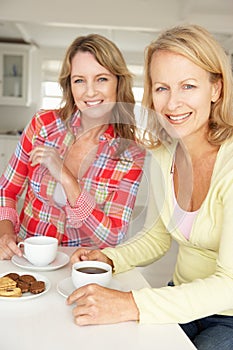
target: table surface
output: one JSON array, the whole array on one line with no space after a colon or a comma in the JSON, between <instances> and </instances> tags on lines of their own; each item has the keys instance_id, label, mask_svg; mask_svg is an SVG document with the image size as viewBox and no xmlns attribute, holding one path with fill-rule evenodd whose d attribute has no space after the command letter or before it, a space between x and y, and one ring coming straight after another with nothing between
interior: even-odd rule
<instances>
[{"instance_id":1,"label":"table surface","mask_svg":"<svg viewBox=\"0 0 233 350\"><path fill-rule=\"evenodd\" d=\"M72 313L73 306L67 306L65 302L65 298L57 292L57 283L65 278L70 276L71 268L69 264L57 270L49 271L28 271L16 266L10 261L0 261L0 274L7 272L18 272L19 274L32 273L38 273L48 278L51 283L51 287L47 293L36 298L28 300L13 301L9 300L0 300L0 350L10 350L14 349L21 350L39 350L43 349L48 350L60 350L76 348L88 350L109 349L113 350L118 349L151 350L149 349L166 350L170 348L186 350L195 349L192 343L177 324L159 325L141 325L136 322L128 322L110 325L105 325L87 326L81 327L74 324ZM114 276L118 284L122 285L126 289L138 289L149 286L147 282L137 269ZM60 248L59 250L69 255L74 251L74 248Z\"/></svg>"}]
</instances>

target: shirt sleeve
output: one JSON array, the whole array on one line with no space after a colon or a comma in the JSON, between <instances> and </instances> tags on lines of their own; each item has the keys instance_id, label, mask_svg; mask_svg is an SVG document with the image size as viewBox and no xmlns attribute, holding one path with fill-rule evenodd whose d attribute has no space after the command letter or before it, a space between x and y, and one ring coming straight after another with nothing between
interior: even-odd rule
<instances>
[{"instance_id":1,"label":"shirt sleeve","mask_svg":"<svg viewBox=\"0 0 233 350\"><path fill-rule=\"evenodd\" d=\"M94 198L86 191L82 191L78 198L77 199L75 204L72 208L67 201L66 209L66 213L68 218L68 220L71 224L77 228L82 226L82 222L86 220L91 214L93 210L96 205Z\"/></svg>"},{"instance_id":2,"label":"shirt sleeve","mask_svg":"<svg viewBox=\"0 0 233 350\"><path fill-rule=\"evenodd\" d=\"M11 221L15 229L16 234L19 230L20 225L19 218L17 211L15 209L6 207L1 207L0 210L0 221L4 220L8 220Z\"/></svg>"},{"instance_id":3,"label":"shirt sleeve","mask_svg":"<svg viewBox=\"0 0 233 350\"><path fill-rule=\"evenodd\" d=\"M119 245L115 248L108 247L103 249L103 253L109 257L113 261L114 265L114 273L119 273L127 271L138 266L143 266L148 265L154 262L162 257L169 249L171 245L171 235L166 231L164 226L162 220L154 215L154 205L153 196L150 196L150 200L148 208L147 216L145 224L142 230L129 240L124 243Z\"/></svg>"},{"instance_id":4,"label":"shirt sleeve","mask_svg":"<svg viewBox=\"0 0 233 350\"><path fill-rule=\"evenodd\" d=\"M6 215L10 221L11 220L15 226L15 229L17 229L18 222L17 213L17 201L19 196L21 196L24 190L27 183L28 167L29 154L32 148L32 141L34 137L35 133L35 121L33 118L22 134L15 151L11 157L9 162L5 170L0 179L0 214L3 219Z\"/></svg>"},{"instance_id":5,"label":"shirt sleeve","mask_svg":"<svg viewBox=\"0 0 233 350\"><path fill-rule=\"evenodd\" d=\"M143 172L143 168L145 156L145 152L142 150L135 152L129 171L123 175L116 188L111 192L103 206L98 205L95 200L94 197L84 190L78 198L75 207L66 206L67 222L68 224L72 222L72 226L81 227L82 231L85 235L89 237L92 242L93 247L103 248L109 246L115 246L120 243L126 234L131 217L135 202L138 189ZM108 178L108 187L115 186L114 180Z\"/></svg>"}]
</instances>

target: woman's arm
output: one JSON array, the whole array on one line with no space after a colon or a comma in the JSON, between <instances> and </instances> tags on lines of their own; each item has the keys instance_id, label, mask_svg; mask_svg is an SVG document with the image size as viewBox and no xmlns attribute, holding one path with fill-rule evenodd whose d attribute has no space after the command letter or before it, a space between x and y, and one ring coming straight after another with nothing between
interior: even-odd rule
<instances>
[{"instance_id":1,"label":"woman's arm","mask_svg":"<svg viewBox=\"0 0 233 350\"><path fill-rule=\"evenodd\" d=\"M22 134L18 143L15 151L10 160L6 169L0 179L0 251L0 259L10 259L15 254L21 256L22 254L16 243L17 238L16 234L19 230L19 216L17 210L17 202L18 198L24 191L28 174L28 168L29 154L32 148L32 141L35 137L36 121L34 116Z\"/></svg>"},{"instance_id":2,"label":"woman's arm","mask_svg":"<svg viewBox=\"0 0 233 350\"><path fill-rule=\"evenodd\" d=\"M118 172L120 181L106 177L95 180L95 183L91 189L91 193L82 188L77 180L66 166L55 148L40 146L33 149L30 155L30 160L33 166L40 164L46 166L55 180L61 183L66 194L67 202L65 209L67 216L67 220L66 225L79 229L79 236L81 241L87 237L92 242L92 246L100 248L117 245L124 237L127 231L136 198L137 191L141 180L145 155L144 151L138 150L131 157L132 160L124 166L124 160L119 160L114 163L114 171ZM98 204L99 197L102 203Z\"/></svg>"},{"instance_id":3,"label":"woman's arm","mask_svg":"<svg viewBox=\"0 0 233 350\"><path fill-rule=\"evenodd\" d=\"M125 236L127 232L133 210L139 185L142 177L144 160L144 152L142 152L137 154L130 167L124 174L121 170L120 160L116 168L119 167L119 173L121 177L119 181L109 178L101 179L99 183L96 179L95 190L90 193L83 189L82 190L80 195L77 199L74 206L70 206L68 202L65 209L68 217L68 224L74 225L74 227L80 228L80 235L84 234L84 238L89 237L94 247L103 248L109 246L115 246L121 242ZM100 200L100 204L98 204L98 200Z\"/></svg>"}]
</instances>

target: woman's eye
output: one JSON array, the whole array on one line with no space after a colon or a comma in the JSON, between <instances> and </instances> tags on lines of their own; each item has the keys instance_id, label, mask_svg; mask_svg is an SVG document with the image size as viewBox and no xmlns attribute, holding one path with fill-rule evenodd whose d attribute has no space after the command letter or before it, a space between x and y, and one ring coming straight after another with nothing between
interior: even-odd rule
<instances>
[{"instance_id":1,"label":"woman's eye","mask_svg":"<svg viewBox=\"0 0 233 350\"><path fill-rule=\"evenodd\" d=\"M185 84L184 87L184 89L188 89L186 90L191 89L195 88L195 86L191 84Z\"/></svg>"},{"instance_id":2,"label":"woman's eye","mask_svg":"<svg viewBox=\"0 0 233 350\"><path fill-rule=\"evenodd\" d=\"M107 78L103 77L101 77L97 80L101 82L102 81L107 81Z\"/></svg>"},{"instance_id":3,"label":"woman's eye","mask_svg":"<svg viewBox=\"0 0 233 350\"><path fill-rule=\"evenodd\" d=\"M76 83L78 84L83 83L83 79L77 79L73 82Z\"/></svg>"},{"instance_id":4,"label":"woman's eye","mask_svg":"<svg viewBox=\"0 0 233 350\"><path fill-rule=\"evenodd\" d=\"M164 91L168 89L165 87L159 86L161 87L158 87L154 90L157 92Z\"/></svg>"}]
</instances>

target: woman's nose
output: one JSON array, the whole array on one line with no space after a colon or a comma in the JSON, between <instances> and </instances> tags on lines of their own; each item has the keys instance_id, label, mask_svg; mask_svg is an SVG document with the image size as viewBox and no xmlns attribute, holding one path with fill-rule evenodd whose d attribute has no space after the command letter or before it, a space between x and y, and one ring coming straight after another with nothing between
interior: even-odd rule
<instances>
[{"instance_id":1,"label":"woman's nose","mask_svg":"<svg viewBox=\"0 0 233 350\"><path fill-rule=\"evenodd\" d=\"M96 90L95 85L93 82L89 82L86 87L86 92L87 96L94 96L96 94Z\"/></svg>"},{"instance_id":2,"label":"woman's nose","mask_svg":"<svg viewBox=\"0 0 233 350\"><path fill-rule=\"evenodd\" d=\"M171 111L173 111L177 109L177 107L180 107L182 103L180 94L178 93L180 92L177 92L171 91L168 97L167 104L167 108Z\"/></svg>"}]
</instances>

